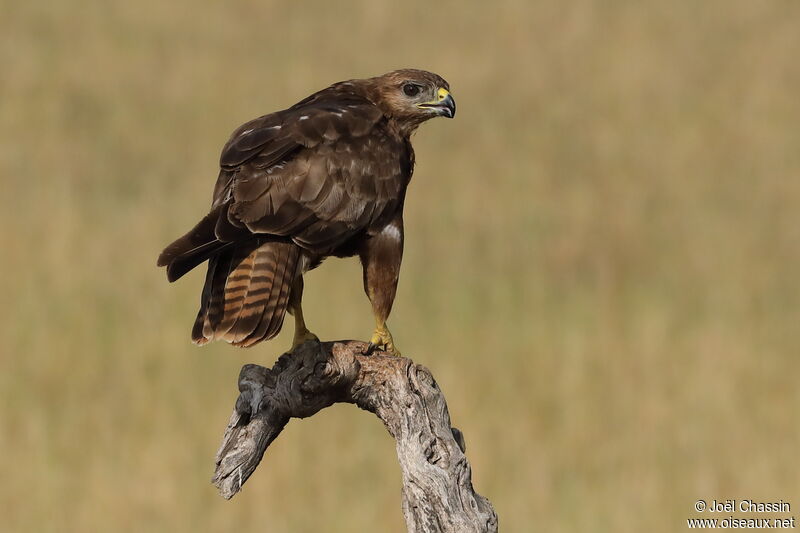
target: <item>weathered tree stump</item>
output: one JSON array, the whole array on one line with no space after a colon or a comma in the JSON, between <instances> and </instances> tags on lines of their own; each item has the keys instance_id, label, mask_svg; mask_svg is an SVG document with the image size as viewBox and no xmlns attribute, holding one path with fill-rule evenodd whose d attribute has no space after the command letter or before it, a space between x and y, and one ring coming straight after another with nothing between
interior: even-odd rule
<instances>
[{"instance_id":1,"label":"weathered tree stump","mask_svg":"<svg viewBox=\"0 0 800 533\"><path fill-rule=\"evenodd\" d=\"M472 486L470 466L464 454L464 440L459 430L452 428L444 396L428 370L406 358L377 353L370 356L361 355L367 343L356 341L308 342L281 356L271 370L251 363L242 367L239 378L239 396L217 453L215 474L212 481L227 500L233 497L254 471L266 449L285 427L291 417L306 418L337 402L351 403L378 416L394 438L403 478L402 507L409 532L496 532L498 517L489 501L475 492Z\"/></svg>"}]
</instances>

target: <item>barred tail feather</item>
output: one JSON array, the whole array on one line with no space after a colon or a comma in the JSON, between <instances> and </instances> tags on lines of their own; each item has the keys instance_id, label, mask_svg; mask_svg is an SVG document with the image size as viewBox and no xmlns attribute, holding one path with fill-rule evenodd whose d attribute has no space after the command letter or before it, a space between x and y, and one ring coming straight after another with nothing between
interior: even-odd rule
<instances>
[{"instance_id":1,"label":"barred tail feather","mask_svg":"<svg viewBox=\"0 0 800 533\"><path fill-rule=\"evenodd\" d=\"M206 279L201 296L201 305L192 330L192 339L195 344L202 345L207 344L211 340L204 336L204 326L210 301L211 291L213 285L213 281L219 259L217 256L209 260Z\"/></svg>"},{"instance_id":2,"label":"barred tail feather","mask_svg":"<svg viewBox=\"0 0 800 533\"><path fill-rule=\"evenodd\" d=\"M296 276L300 252L300 248L293 243L280 241L258 239L244 246L240 245L236 250L226 251L211 260L201 301L201 305L193 330L193 342L203 345L211 340L221 339L237 346L247 347L276 336L281 329L286 310L291 285Z\"/></svg>"},{"instance_id":3,"label":"barred tail feather","mask_svg":"<svg viewBox=\"0 0 800 533\"><path fill-rule=\"evenodd\" d=\"M241 246L232 254L231 265L224 280L220 277L219 285L224 286L224 291L220 291L222 299L216 304L220 317L218 321L211 324L215 337L222 338L231 330L243 310L252 283L254 263L258 255L261 244L257 241L248 246Z\"/></svg>"},{"instance_id":4,"label":"barred tail feather","mask_svg":"<svg viewBox=\"0 0 800 533\"><path fill-rule=\"evenodd\" d=\"M289 245L276 250L276 265L273 271L273 282L269 296L263 306L259 322L255 328L243 328L247 335L238 337L231 342L235 345L243 347L249 347L261 341L272 338L278 334L282 326L288 300L288 294L293 280L296 274L296 269L299 256L299 248L295 245Z\"/></svg>"}]
</instances>

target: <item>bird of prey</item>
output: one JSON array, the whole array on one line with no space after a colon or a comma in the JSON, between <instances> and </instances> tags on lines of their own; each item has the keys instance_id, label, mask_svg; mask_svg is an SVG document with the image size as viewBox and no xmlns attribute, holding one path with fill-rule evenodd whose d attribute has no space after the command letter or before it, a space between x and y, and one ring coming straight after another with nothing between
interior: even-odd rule
<instances>
[{"instance_id":1,"label":"bird of prey","mask_svg":"<svg viewBox=\"0 0 800 533\"><path fill-rule=\"evenodd\" d=\"M223 148L210 211L194 228L165 248L158 259L158 266L166 266L169 282L208 260L208 270L192 335L193 342L201 345L217 338L245 348L278 335L287 309L295 318L294 346L318 338L306 328L302 311L303 275L330 256L343 257L359 256L362 264L364 288L373 308L376 325L367 353L378 347L399 355L386 323L395 297L403 249L403 204L415 163L410 137L421 123L438 116L453 118L456 107L447 82L441 76L423 70L403 69L372 78L343 81L315 93L287 109L255 118L236 129Z\"/></svg>"}]
</instances>

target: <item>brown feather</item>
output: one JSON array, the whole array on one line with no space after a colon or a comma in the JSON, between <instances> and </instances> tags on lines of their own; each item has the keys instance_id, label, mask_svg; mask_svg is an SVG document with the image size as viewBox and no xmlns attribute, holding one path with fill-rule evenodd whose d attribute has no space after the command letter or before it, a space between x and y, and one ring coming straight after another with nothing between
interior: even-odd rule
<instances>
[{"instance_id":1,"label":"brown feather","mask_svg":"<svg viewBox=\"0 0 800 533\"><path fill-rule=\"evenodd\" d=\"M219 208L215 208L198 223L188 232L170 244L162 251L157 260L157 266L166 266L182 255L208 243L215 240L214 230L220 210Z\"/></svg>"},{"instance_id":2,"label":"brown feather","mask_svg":"<svg viewBox=\"0 0 800 533\"><path fill-rule=\"evenodd\" d=\"M219 253L226 248L228 243L220 242L215 235L215 228L221 215L224 211L224 205L215 208L207 215L190 231L166 247L159 256L157 262L157 266L167 266L167 277L170 282L177 280L196 266Z\"/></svg>"}]
</instances>

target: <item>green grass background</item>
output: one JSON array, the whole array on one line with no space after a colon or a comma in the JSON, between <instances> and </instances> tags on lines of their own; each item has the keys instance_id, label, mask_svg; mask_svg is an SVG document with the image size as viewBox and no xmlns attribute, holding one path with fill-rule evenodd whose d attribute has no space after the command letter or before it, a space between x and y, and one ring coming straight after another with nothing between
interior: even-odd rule
<instances>
[{"instance_id":1,"label":"green grass background","mask_svg":"<svg viewBox=\"0 0 800 533\"><path fill-rule=\"evenodd\" d=\"M285 107L334 81L408 67L431 69L448 79L459 107L457 119L429 122L414 136L418 164L406 207L406 251L397 301L389 323L401 350L432 370L447 397L454 424L465 432L476 490L494 502L503 532L683 532L696 498L786 500L799 509L800 367L800 2L786 0L466 2L56 1L0 1L0 234L2 238L0 289L0 530L17 532L164 531L317 532L404 531L400 507L400 477L392 440L374 417L346 405L288 425L240 496L226 503L209 484L216 448L236 395L235 376L246 361L269 365L290 344L291 332L244 352L220 343L200 349L188 342L204 273L197 271L171 286L154 262L161 247L195 223L210 203L219 151L231 130L249 118ZM332 260L306 278L308 324L324 339L367 338L373 325L356 261Z\"/></svg>"}]
</instances>

